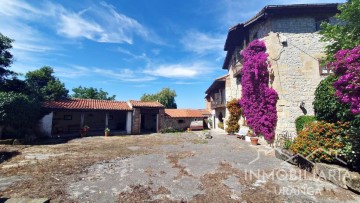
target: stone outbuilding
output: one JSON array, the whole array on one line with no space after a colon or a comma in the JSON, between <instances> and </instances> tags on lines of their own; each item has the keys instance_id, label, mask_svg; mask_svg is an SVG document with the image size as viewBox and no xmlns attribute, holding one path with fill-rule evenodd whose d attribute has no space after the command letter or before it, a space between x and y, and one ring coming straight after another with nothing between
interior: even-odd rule
<instances>
[{"instance_id":1,"label":"stone outbuilding","mask_svg":"<svg viewBox=\"0 0 360 203\"><path fill-rule=\"evenodd\" d=\"M202 124L202 129L207 128L207 119L210 114L211 113L206 110L202 109L165 109L165 117L163 125L162 125L164 129L169 128L177 129L182 130L186 130L186 129L191 127L191 123L194 121L197 121Z\"/></svg>"},{"instance_id":2,"label":"stone outbuilding","mask_svg":"<svg viewBox=\"0 0 360 203\"><path fill-rule=\"evenodd\" d=\"M97 134L104 132L105 128L109 128L112 133L121 134L136 134L152 132L159 132L164 115L164 106L158 102L144 102L132 100L127 102L123 101L97 100L92 99L67 99L69 100L44 102L43 107L49 113L42 118L40 122L40 128L43 133L49 136L77 135L82 127L87 126L89 127L89 134Z\"/></svg>"}]
</instances>

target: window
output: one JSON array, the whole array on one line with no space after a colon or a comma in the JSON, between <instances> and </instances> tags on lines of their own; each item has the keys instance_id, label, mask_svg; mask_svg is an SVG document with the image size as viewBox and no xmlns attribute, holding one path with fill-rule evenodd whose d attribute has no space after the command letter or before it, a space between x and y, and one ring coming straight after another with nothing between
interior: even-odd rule
<instances>
[{"instance_id":1,"label":"window","mask_svg":"<svg viewBox=\"0 0 360 203\"><path fill-rule=\"evenodd\" d=\"M72 120L72 115L64 115L63 118L63 120Z\"/></svg>"},{"instance_id":2,"label":"window","mask_svg":"<svg viewBox=\"0 0 360 203\"><path fill-rule=\"evenodd\" d=\"M178 120L178 123L180 124L186 122L182 119Z\"/></svg>"},{"instance_id":3,"label":"window","mask_svg":"<svg viewBox=\"0 0 360 203\"><path fill-rule=\"evenodd\" d=\"M320 59L319 61L319 71L321 76L325 76L331 74L333 72L331 67L326 67L328 66L321 64L323 63Z\"/></svg>"}]
</instances>

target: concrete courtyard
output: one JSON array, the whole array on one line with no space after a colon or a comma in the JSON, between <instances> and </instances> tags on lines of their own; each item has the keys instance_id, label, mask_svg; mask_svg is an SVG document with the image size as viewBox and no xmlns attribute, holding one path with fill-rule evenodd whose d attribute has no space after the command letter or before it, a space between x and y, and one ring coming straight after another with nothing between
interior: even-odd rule
<instances>
[{"instance_id":1,"label":"concrete courtyard","mask_svg":"<svg viewBox=\"0 0 360 203\"><path fill-rule=\"evenodd\" d=\"M204 132L193 132L166 134L154 134L134 136L90 137L76 139L59 144L53 144L45 143L41 145L23 146L0 146L0 152L11 154L11 158L0 163L0 197L7 198L14 197L51 198L53 202L209 202L360 202L360 196L352 192L338 187L294 166L275 158L273 149L262 146L253 146L249 143L219 131L212 130L213 139L204 139Z\"/></svg>"}]
</instances>

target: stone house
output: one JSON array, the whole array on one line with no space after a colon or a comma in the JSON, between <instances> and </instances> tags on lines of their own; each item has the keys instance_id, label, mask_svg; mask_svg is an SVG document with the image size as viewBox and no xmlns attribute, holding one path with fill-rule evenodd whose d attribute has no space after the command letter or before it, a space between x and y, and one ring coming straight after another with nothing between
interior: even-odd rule
<instances>
[{"instance_id":1,"label":"stone house","mask_svg":"<svg viewBox=\"0 0 360 203\"><path fill-rule=\"evenodd\" d=\"M192 122L195 121L199 121L205 128L208 127L203 124L206 124L206 120L211 114L207 110L201 109L165 109L165 117L163 125L162 123L163 128L169 128L187 130L185 129L190 128Z\"/></svg>"},{"instance_id":2,"label":"stone house","mask_svg":"<svg viewBox=\"0 0 360 203\"><path fill-rule=\"evenodd\" d=\"M242 60L241 51L246 47L248 43L255 39L259 39L265 42L269 56L268 59L271 65L270 72L270 86L276 90L279 96L277 104L278 118L276 133L287 131L291 133L295 133L295 120L299 115L314 115L312 103L314 100L314 91L319 83L329 72L326 68L321 66L321 60L325 57L324 48L328 43L320 41L321 36L319 33L321 23L325 21L332 23L337 23L333 16L338 12L337 8L338 4L299 4L295 5L284 5L266 6L261 11L248 21L236 25L229 30L225 44L224 49L227 53L222 68L229 73L225 80L225 101L229 101L235 98L241 98L241 78ZM229 114L226 109L225 116L225 121ZM216 108L211 107L215 115ZM245 124L241 120L240 125Z\"/></svg>"},{"instance_id":3,"label":"stone house","mask_svg":"<svg viewBox=\"0 0 360 203\"><path fill-rule=\"evenodd\" d=\"M227 79L229 75L225 75L223 76L218 78L214 80L214 81L206 91L206 98L205 96L206 102L206 109L211 112L211 122L212 122L211 126L216 129L219 128L219 123L223 123L224 125L224 119L226 116L226 109L225 86L225 82Z\"/></svg>"},{"instance_id":4,"label":"stone house","mask_svg":"<svg viewBox=\"0 0 360 203\"><path fill-rule=\"evenodd\" d=\"M157 102L144 102L131 100L127 102L123 101L95 100L96 99L69 99L69 100L45 102L42 107L50 113L41 119L40 124L40 128L43 132L45 134L49 136L75 135L79 134L80 128L86 125L90 127L89 134L98 134L108 128L114 133L119 134L137 134L151 132L158 132L162 128L161 124L165 118L164 109L166 108L161 104Z\"/></svg>"}]
</instances>

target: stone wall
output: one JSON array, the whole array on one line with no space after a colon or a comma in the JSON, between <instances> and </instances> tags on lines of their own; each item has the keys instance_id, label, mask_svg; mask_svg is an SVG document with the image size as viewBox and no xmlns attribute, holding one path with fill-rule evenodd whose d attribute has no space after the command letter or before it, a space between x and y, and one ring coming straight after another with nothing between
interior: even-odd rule
<instances>
[{"instance_id":1,"label":"stone wall","mask_svg":"<svg viewBox=\"0 0 360 203\"><path fill-rule=\"evenodd\" d=\"M270 85L276 90L279 95L279 99L277 104L278 118L276 133L280 133L286 131L295 134L295 120L297 117L305 114L310 115L314 114L312 103L314 100L314 93L317 86L324 76L320 76L319 67L319 59L325 57L324 48L327 43L320 41L320 35L316 30L316 21L315 17L307 16L301 17L291 17L271 18L252 27L249 31L249 39L252 40L255 35L266 43L269 60L271 64L270 71L273 75ZM232 62L228 68L229 76L226 82L226 100L228 101L232 99L241 97L241 88L240 81L232 76L243 66L238 62L235 68L232 67L234 63ZM302 102L306 105L304 111L299 107ZM329 23L336 23L336 21L331 17ZM226 119L230 113L226 112ZM241 126L244 121L240 121Z\"/></svg>"},{"instance_id":2,"label":"stone wall","mask_svg":"<svg viewBox=\"0 0 360 203\"><path fill-rule=\"evenodd\" d=\"M326 44L320 41L320 34L316 33L275 33L271 32L267 37L263 38L267 47L272 70L274 78L270 85L277 91L279 98L277 105L278 115L278 120L276 133L279 133L285 130L295 134L295 120L298 116L305 115L313 115L314 113L312 103L314 100L314 93L317 86L323 77L320 76L319 65L319 59L325 56L323 51ZM286 46L279 42L279 37L283 37L287 42ZM305 109L301 109L299 105L303 102L305 105Z\"/></svg>"},{"instance_id":3,"label":"stone wall","mask_svg":"<svg viewBox=\"0 0 360 203\"><path fill-rule=\"evenodd\" d=\"M133 114L132 119L133 117L132 126L132 134L140 134L141 122L141 118L140 109L138 108L134 108L133 110Z\"/></svg>"},{"instance_id":4,"label":"stone wall","mask_svg":"<svg viewBox=\"0 0 360 203\"><path fill-rule=\"evenodd\" d=\"M190 127L191 122L197 120L203 120L203 118L175 118L165 117L163 124L163 129L170 128L177 129L181 129L185 130ZM181 121L183 122L178 122Z\"/></svg>"},{"instance_id":5,"label":"stone wall","mask_svg":"<svg viewBox=\"0 0 360 203\"><path fill-rule=\"evenodd\" d=\"M165 119L166 121L165 114L165 109L159 109L158 120L158 133L161 129L165 128Z\"/></svg>"}]
</instances>

